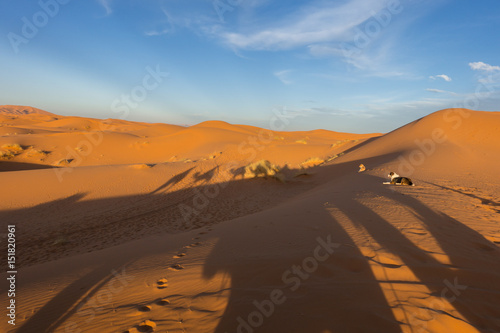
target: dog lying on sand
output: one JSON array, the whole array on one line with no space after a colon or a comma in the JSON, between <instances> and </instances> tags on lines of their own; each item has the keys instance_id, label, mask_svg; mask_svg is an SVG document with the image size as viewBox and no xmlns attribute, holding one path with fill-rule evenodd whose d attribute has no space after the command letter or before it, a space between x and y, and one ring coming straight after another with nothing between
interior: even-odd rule
<instances>
[{"instance_id":1,"label":"dog lying on sand","mask_svg":"<svg viewBox=\"0 0 500 333\"><path fill-rule=\"evenodd\" d=\"M415 185L410 178L404 177L399 176L398 174L394 172L390 172L388 176L391 180L390 182L385 182L382 184L400 185L415 186Z\"/></svg>"}]
</instances>

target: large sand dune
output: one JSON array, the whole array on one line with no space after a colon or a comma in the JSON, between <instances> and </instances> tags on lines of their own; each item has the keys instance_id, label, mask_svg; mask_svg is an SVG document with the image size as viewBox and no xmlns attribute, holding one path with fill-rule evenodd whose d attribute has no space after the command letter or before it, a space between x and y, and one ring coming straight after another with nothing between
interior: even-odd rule
<instances>
[{"instance_id":1,"label":"large sand dune","mask_svg":"<svg viewBox=\"0 0 500 333\"><path fill-rule=\"evenodd\" d=\"M0 222L4 235L8 224L16 224L18 267L16 298L16 327L1 321L0 330L7 332L310 332L500 332L500 179L500 113L453 109L439 111L384 135L374 134L360 135L319 130L306 132L280 132L211 120L191 127L60 116L41 112L17 112L27 107L0 107L0 183ZM246 166L267 159L278 174L252 179ZM417 187L382 185L391 170L412 178ZM2 304L6 304L7 288L1 287ZM362 162L368 170L357 173Z\"/></svg>"}]
</instances>

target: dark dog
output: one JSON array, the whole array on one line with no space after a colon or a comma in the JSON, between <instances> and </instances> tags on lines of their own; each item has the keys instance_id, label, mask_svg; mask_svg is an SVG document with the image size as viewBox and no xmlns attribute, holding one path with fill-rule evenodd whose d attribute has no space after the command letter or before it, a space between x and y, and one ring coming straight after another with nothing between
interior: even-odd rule
<instances>
[{"instance_id":1,"label":"dark dog","mask_svg":"<svg viewBox=\"0 0 500 333\"><path fill-rule=\"evenodd\" d=\"M410 178L404 177L399 176L398 174L394 172L390 172L388 176L391 180L390 182L384 182L383 184L401 185L414 186L416 186L415 185Z\"/></svg>"}]
</instances>

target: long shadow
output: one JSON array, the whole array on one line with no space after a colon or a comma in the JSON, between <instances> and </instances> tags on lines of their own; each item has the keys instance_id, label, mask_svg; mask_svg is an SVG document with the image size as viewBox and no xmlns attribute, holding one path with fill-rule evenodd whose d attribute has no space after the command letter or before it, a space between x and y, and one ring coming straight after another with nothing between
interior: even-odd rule
<instances>
[{"instance_id":1,"label":"long shadow","mask_svg":"<svg viewBox=\"0 0 500 333\"><path fill-rule=\"evenodd\" d=\"M186 178L191 172L195 167L193 167L189 169L182 172L171 178L166 182L162 185L152 192L152 194L168 189L169 187L174 186Z\"/></svg>"},{"instance_id":2,"label":"long shadow","mask_svg":"<svg viewBox=\"0 0 500 333\"><path fill-rule=\"evenodd\" d=\"M245 332L305 332L309 333L332 332L366 332L368 326L371 332L382 332L393 333L400 332L400 326L393 314L377 281L370 268L368 261L338 221L325 211L325 207L321 203L307 204L307 209L314 212L314 220L306 221L298 221L293 217L306 207L297 206L289 210L289 215L279 220L272 221L272 225L263 228L262 233L269 234L255 243L255 235L250 240L248 236L249 228L242 228L236 225L229 233L230 237L220 239L205 262L203 277L209 280L219 273L229 275L231 282L231 294L225 311L214 333ZM326 260L318 263L318 268L306 272L303 265L307 261L311 261L319 244L318 237L325 241L335 243L333 251ZM272 292L283 294L282 303L271 306ZM239 253L232 255L235 246L248 249L249 253ZM251 219L261 226L260 214L256 214ZM327 253L322 249L321 257ZM259 315L264 319L259 322ZM292 228L296 232L288 232ZM255 304L260 304L262 310Z\"/></svg>"},{"instance_id":3,"label":"long shadow","mask_svg":"<svg viewBox=\"0 0 500 333\"><path fill-rule=\"evenodd\" d=\"M108 283L116 276L109 270L108 265L102 264L68 285L49 301L22 325L16 332L21 333L46 332L53 332L58 328L73 314ZM10 212L0 212L0 220L2 224L7 223L15 224L18 233L20 228L26 228L20 223L23 216L29 215L40 216L38 211L53 211L64 207L71 209L81 204L80 200L85 197L86 193L79 193L66 198L43 204L33 208ZM124 256L123 260L119 260L113 263L114 270L119 272L130 263L134 261L134 258ZM22 245L17 247L21 249L26 249L29 245L18 238L16 245ZM19 257L16 261L18 266L23 264ZM21 275L20 286L21 289L24 282ZM43 241L42 246L47 248L47 243ZM86 297L82 299L85 294Z\"/></svg>"},{"instance_id":4,"label":"long shadow","mask_svg":"<svg viewBox=\"0 0 500 333\"><path fill-rule=\"evenodd\" d=\"M212 224L242 216L249 223L256 222L258 228L268 228L262 232L276 233L275 239L262 238L256 245L236 223L230 233L220 239L206 261L203 274L206 279L218 273L228 274L232 282L231 297L215 333L235 332L239 325L238 317L246 318L256 310L253 300L262 301L268 299L273 289L281 289L288 300L275 308L275 313L264 321L256 332L280 332L280 326L285 320L293 324L297 332L355 332L368 325L359 322L361 317L373 326L373 331L399 332L400 328L366 259L341 224L324 209L323 202L310 201L296 205L297 214L291 209L286 217L280 216L266 224L259 220L259 212L316 186L297 183L282 184L271 180L233 180L219 187L222 194L210 200L204 209L214 217ZM91 239L102 241L140 233L150 227L156 232L172 231L169 227L183 217L178 209L179 204L193 204L194 193L209 193L214 190L207 184L169 193L161 193L191 175L193 167L173 177L153 192L141 195L93 200L80 200L83 194L31 208L12 211L0 211L1 226L27 215L37 218L36 223L50 225L55 213L62 210L69 213L65 228L77 248ZM470 271L460 269L460 241L472 242L476 247L477 254L491 259L489 265L499 265L498 250L486 251L488 242L479 234L455 220L433 211L417 200L407 196L397 196L386 187L380 185L382 179L364 174L367 186L352 190L369 191L395 200L400 204L414 210L456 267L447 267L409 241L401 232L377 214L346 194L331 204L336 207L352 221L365 228L376 241L393 253L401 253L405 263L433 293L441 293L444 278L453 281L457 276L460 283L471 281L469 290L482 287L473 285ZM23 325L17 332L50 332L61 326L82 304L81 298L86 294L93 295L110 281L112 274L102 266L74 282L59 293ZM342 245L306 279L302 279L300 287L292 292L291 284L283 280L283 273L312 256L318 244L317 237L328 237ZM357 165L362 162L371 167L393 159L392 155L328 166L319 179L341 179L347 174L357 174ZM470 323L479 328L496 327L493 322L477 314L466 302L479 302L468 290L461 294L454 306ZM296 221L291 225L287 222L300 213L302 208L311 211L311 221ZM255 207L227 210L227 206L238 208L245 199L261 200ZM245 243L250 253L238 253L228 256L236 246L244 248ZM265 191L285 193L280 199L269 196ZM122 267L136 258L129 258L116 264ZM29 229L30 225L18 220L20 228ZM40 242L39 251L47 251L44 241ZM406 254L419 253L418 260ZM435 270L431 273L427 268L430 263ZM220 210L228 212L224 216L218 215ZM449 224L443 233L443 221ZM199 175L200 180L212 175ZM481 267L489 273L491 267ZM315 230L311 224L317 224Z\"/></svg>"},{"instance_id":5,"label":"long shadow","mask_svg":"<svg viewBox=\"0 0 500 333\"><path fill-rule=\"evenodd\" d=\"M58 252L62 255L73 248L83 248L92 242L107 242L140 232L152 224L157 235L157 230L170 231L169 227L182 217L177 209L180 203L192 204L194 188L198 194L213 191L210 185L198 186L169 193L157 193L162 190L167 189L188 177L193 169L191 168L174 176L152 193L124 197L93 200L82 200L86 194L80 193L66 198L29 208L0 211L0 225L15 223L18 227L18 245L24 249L20 254L21 266L28 249L33 253L55 253L51 260L58 258ZM205 209L214 216L214 223L254 213L311 188L301 182L284 184L276 181L260 179L256 180L232 180L220 188L228 193L212 199ZM86 301L81 299L86 295L93 295L105 286L112 276L103 265L77 280L58 293L19 328L18 332L50 332L60 327ZM248 197L260 204L244 209L227 211L228 201L236 207ZM66 235L69 243L61 245L53 243L54 232ZM219 204L223 204L228 215L218 216ZM128 258L122 262L116 262L116 269L135 259ZM271 193L282 192L283 196L279 198L271 197L267 192ZM63 219L62 225L53 224L56 218ZM238 286L238 270L232 278ZM252 286L258 289L263 285L257 283ZM46 227L55 229L47 232ZM228 304L228 309L232 309L232 304ZM48 234L36 232L42 230ZM107 246L120 244L115 242ZM221 268L230 271L230 267Z\"/></svg>"},{"instance_id":6,"label":"long shadow","mask_svg":"<svg viewBox=\"0 0 500 333\"><path fill-rule=\"evenodd\" d=\"M203 182L207 183L209 182L215 177L219 170L219 166L217 166L203 173L197 172L194 174L194 178L196 183Z\"/></svg>"},{"instance_id":7,"label":"long shadow","mask_svg":"<svg viewBox=\"0 0 500 333\"><path fill-rule=\"evenodd\" d=\"M15 332L20 333L35 333L33 332L48 333L53 332L66 322L66 320L79 310L83 306L98 292L109 283L112 279L117 277L107 268L107 265L101 265L70 284L62 290L31 317ZM124 260L114 263L115 270L120 273L127 263L131 261L129 257ZM66 323L66 331L81 331L78 327L71 326L71 323ZM108 289L107 293L112 293ZM88 311L98 311L95 309ZM84 299L81 298L85 295Z\"/></svg>"},{"instance_id":8,"label":"long shadow","mask_svg":"<svg viewBox=\"0 0 500 333\"><path fill-rule=\"evenodd\" d=\"M392 253L399 255L404 263L430 291L432 295L443 297L444 291L451 284L466 285L465 289L451 290L455 295L448 294L450 301L455 308L470 324L478 329L499 328L493 316L489 317L473 307L479 303L477 289L483 289L485 285L474 285L480 280L482 284L489 279L493 281L500 281L500 272L491 268L500 266L500 251L479 233L447 215L442 213L437 213L413 197L393 192L387 187L372 185L383 182L382 178L366 175L369 190L376 195L387 197L401 205L415 211L415 215L425 226L444 252L449 258L451 265L442 264L426 251L422 250L403 235L398 229L376 213L353 198L345 195L333 204L340 210L355 224L365 229L376 242ZM479 259L474 261L474 267L463 267L464 261L463 256L470 255L470 251L474 253L474 258ZM485 303L497 304L500 299L498 295L491 295ZM493 282L485 283L489 287L500 292ZM500 313L497 309L496 317L500 317Z\"/></svg>"},{"instance_id":9,"label":"long shadow","mask_svg":"<svg viewBox=\"0 0 500 333\"><path fill-rule=\"evenodd\" d=\"M268 227L260 232L267 234L267 237L248 237L249 227L245 228L235 225L227 234L231 237L221 238L206 260L203 273L204 279L211 279L217 274L225 274L231 279L231 294L225 311L214 333L237 332L284 332L284 327L293 328L293 332L364 332L368 326L372 332L401 332L400 324L394 316L381 288L371 269L368 261L349 234L335 218L324 209L323 202L311 201L306 203L301 203L282 211L277 219L268 222ZM300 273L285 276L286 272L292 270L313 256L318 243L318 236L325 240L331 236L331 242L341 245L323 262L319 263L317 270L309 273L307 278L302 279ZM321 177L328 173L329 180L342 177L347 173L357 174L359 160L330 166ZM266 317L256 304L268 304L274 290L281 291L286 299L282 304L276 304L270 316ZM245 224L255 222L255 228L262 228L261 213L243 218ZM395 156L392 155L365 159L367 165L374 166ZM311 221L298 221L294 216L304 216L303 210L311 212ZM236 246L248 250L231 256ZM254 322L260 312L263 317L262 323ZM290 277L296 282L301 281L300 286L296 289ZM258 244L252 243L259 238ZM270 238L269 233L276 235Z\"/></svg>"},{"instance_id":10,"label":"long shadow","mask_svg":"<svg viewBox=\"0 0 500 333\"><path fill-rule=\"evenodd\" d=\"M78 193L69 197L41 204L35 207L0 211L0 226L6 231L6 224L16 224L17 245L20 249L18 266L22 268L24 259L28 249L32 252L47 253L58 252L62 253L72 247L79 248L89 242L97 240L115 239L147 228L150 220L155 228L165 231L176 231L169 228L181 218L178 207L180 203L192 204L194 193L204 193L213 190L210 185L198 186L169 193L157 193L186 179L194 168L191 168L173 177L152 193L124 197L93 200L82 200L87 194ZM64 326L66 321L70 317L96 293L104 287L113 277L108 265L102 264L63 289L18 328L16 332L52 332ZM237 202L241 201L238 195L258 196L268 188L276 189L284 184L268 181L264 189L262 180L246 180L229 183L223 187L226 191L234 193L236 188L242 191L237 195L232 195ZM53 244L55 233L63 233L68 239L68 244ZM128 257L112 265L117 270L136 259ZM205 209L217 212L219 198L213 198L210 205ZM228 219L249 213L243 210L231 212ZM62 226L54 225L53 219L64 219ZM5 283L0 289L6 295ZM253 209L261 209L273 201ZM21 279L19 289L25 283ZM42 229L45 234L35 232ZM207 175L200 175L202 180Z\"/></svg>"},{"instance_id":11,"label":"long shadow","mask_svg":"<svg viewBox=\"0 0 500 333\"><path fill-rule=\"evenodd\" d=\"M32 163L16 162L10 162L0 161L0 172L24 171L29 170L50 169L55 168L59 168L56 166L47 165L41 164Z\"/></svg>"},{"instance_id":12,"label":"long shadow","mask_svg":"<svg viewBox=\"0 0 500 333\"><path fill-rule=\"evenodd\" d=\"M500 202L497 202L490 199L483 198L471 193L467 193L456 189L433 183L429 182L424 182L426 183L440 188L446 190L461 194L475 199L480 200L483 205L493 206L495 207L500 206ZM496 211L500 213L500 209L492 208Z\"/></svg>"}]
</instances>

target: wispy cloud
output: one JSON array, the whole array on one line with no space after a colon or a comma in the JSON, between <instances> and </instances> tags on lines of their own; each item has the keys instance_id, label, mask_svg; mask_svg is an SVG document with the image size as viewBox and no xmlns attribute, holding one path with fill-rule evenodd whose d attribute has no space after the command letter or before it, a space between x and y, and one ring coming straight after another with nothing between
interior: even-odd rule
<instances>
[{"instance_id":1,"label":"wispy cloud","mask_svg":"<svg viewBox=\"0 0 500 333\"><path fill-rule=\"evenodd\" d=\"M439 78L440 78L448 82L452 81L452 80L449 76L444 74L439 74L441 75L430 76L429 78L433 80L435 80Z\"/></svg>"},{"instance_id":2,"label":"wispy cloud","mask_svg":"<svg viewBox=\"0 0 500 333\"><path fill-rule=\"evenodd\" d=\"M493 89L497 90L497 87L500 82L500 66L495 66L482 62L473 62L468 64L471 69L480 72L478 82L485 86L490 88L487 89Z\"/></svg>"},{"instance_id":3,"label":"wispy cloud","mask_svg":"<svg viewBox=\"0 0 500 333\"><path fill-rule=\"evenodd\" d=\"M237 6L231 5L231 10L226 11L225 23L205 16L191 27L220 42L239 56L244 57L241 53L247 51L279 51L304 50L315 58L330 58L345 62L349 67L375 76L406 79L406 73L413 72L412 65L394 61L395 56L399 53L402 31L413 22L408 8L417 5L387 0L345 0L341 1L321 0L304 1L301 5L292 4L284 11L276 12L271 0L247 0ZM405 14L405 20L401 19L404 10ZM394 4L398 4L397 10Z\"/></svg>"},{"instance_id":4,"label":"wispy cloud","mask_svg":"<svg viewBox=\"0 0 500 333\"><path fill-rule=\"evenodd\" d=\"M437 89L427 88L426 91L433 92L433 93L448 94L455 96L458 96L458 94L454 92L448 91Z\"/></svg>"},{"instance_id":5,"label":"wispy cloud","mask_svg":"<svg viewBox=\"0 0 500 333\"><path fill-rule=\"evenodd\" d=\"M111 4L111 0L97 0L101 6L105 9L106 13L106 15L110 15L112 12Z\"/></svg>"},{"instance_id":6,"label":"wispy cloud","mask_svg":"<svg viewBox=\"0 0 500 333\"><path fill-rule=\"evenodd\" d=\"M315 6L304 7L279 22L248 32L221 32L220 37L228 44L242 49L257 50L286 50L318 43L347 40L352 34L352 29L369 19L373 13L381 10L386 5L386 0L351 0L339 6L333 6L328 2Z\"/></svg>"},{"instance_id":7,"label":"wispy cloud","mask_svg":"<svg viewBox=\"0 0 500 333\"><path fill-rule=\"evenodd\" d=\"M288 85L292 84L293 82L289 77L289 76L292 71L292 70L287 69L289 70L285 70L274 72L273 75L279 79L283 84Z\"/></svg>"},{"instance_id":8,"label":"wispy cloud","mask_svg":"<svg viewBox=\"0 0 500 333\"><path fill-rule=\"evenodd\" d=\"M487 72L500 71L500 66L493 66L489 64L487 64L483 62L473 62L469 63L469 65L472 70L485 71Z\"/></svg>"}]
</instances>

